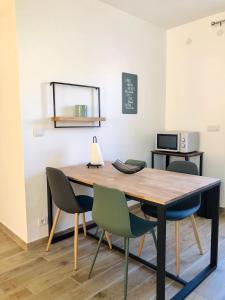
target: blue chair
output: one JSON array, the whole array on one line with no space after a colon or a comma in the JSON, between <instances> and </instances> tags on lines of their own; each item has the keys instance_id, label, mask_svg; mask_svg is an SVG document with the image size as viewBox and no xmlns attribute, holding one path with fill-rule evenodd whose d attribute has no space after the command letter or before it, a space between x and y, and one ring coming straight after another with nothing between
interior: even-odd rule
<instances>
[{"instance_id":1,"label":"blue chair","mask_svg":"<svg viewBox=\"0 0 225 300\"><path fill-rule=\"evenodd\" d=\"M197 195L184 200L172 206L167 209L166 216L167 220L171 221L175 221L176 246L176 272L178 276L180 273L180 221L190 216L197 244L201 255L203 254L203 252L198 233L194 216L194 213L196 213L200 207L201 199L200 195ZM188 161L174 161L168 166L167 171L183 173L194 175L199 175L197 166L193 163ZM157 208L150 204L145 204L141 205L141 209L145 216L149 216L157 218ZM141 255L145 237L143 236L140 241L138 249L139 249L138 255Z\"/></svg>"}]
</instances>

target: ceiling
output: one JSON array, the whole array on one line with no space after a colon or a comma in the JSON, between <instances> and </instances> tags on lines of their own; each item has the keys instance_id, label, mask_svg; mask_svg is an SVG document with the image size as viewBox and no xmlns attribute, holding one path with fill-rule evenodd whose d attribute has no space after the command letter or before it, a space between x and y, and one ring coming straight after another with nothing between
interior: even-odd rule
<instances>
[{"instance_id":1,"label":"ceiling","mask_svg":"<svg viewBox=\"0 0 225 300\"><path fill-rule=\"evenodd\" d=\"M109 4L121 10L143 19L164 28L169 28L184 24L195 20L204 17L217 13L225 11L225 0L101 0L101 1Z\"/></svg>"}]
</instances>

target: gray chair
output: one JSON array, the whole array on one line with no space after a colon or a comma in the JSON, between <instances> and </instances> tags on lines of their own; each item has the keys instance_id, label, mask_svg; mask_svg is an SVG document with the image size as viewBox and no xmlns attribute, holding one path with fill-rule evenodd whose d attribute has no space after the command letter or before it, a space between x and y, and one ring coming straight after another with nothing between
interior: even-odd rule
<instances>
[{"instance_id":1,"label":"gray chair","mask_svg":"<svg viewBox=\"0 0 225 300\"><path fill-rule=\"evenodd\" d=\"M53 201L57 207L56 213L51 230L48 241L46 251L49 251L55 230L61 211L76 215L75 216L74 223L74 269L77 270L78 260L78 232L79 217L80 213L82 216L83 230L86 238L86 235L85 212L88 212L92 210L93 202L93 197L88 196L84 195L75 195L74 191L68 179L61 170L55 168L47 167L46 172L47 178L51 192Z\"/></svg>"},{"instance_id":2,"label":"gray chair","mask_svg":"<svg viewBox=\"0 0 225 300\"><path fill-rule=\"evenodd\" d=\"M193 196L181 201L174 205L168 208L166 212L166 218L171 221L175 221L176 246L176 272L178 276L180 272L180 221L190 216L192 224L194 233L199 250L201 255L203 252L198 233L194 216L194 213L196 213L200 207L201 199L200 195L196 195L198 196ZM188 161L174 161L168 166L167 170L169 171L189 174L194 175L198 175L198 170L197 165L193 163ZM157 207L146 203L141 206L141 208L145 216L149 216L157 218ZM144 235L139 244L139 250L138 254L140 257L144 242Z\"/></svg>"}]
</instances>

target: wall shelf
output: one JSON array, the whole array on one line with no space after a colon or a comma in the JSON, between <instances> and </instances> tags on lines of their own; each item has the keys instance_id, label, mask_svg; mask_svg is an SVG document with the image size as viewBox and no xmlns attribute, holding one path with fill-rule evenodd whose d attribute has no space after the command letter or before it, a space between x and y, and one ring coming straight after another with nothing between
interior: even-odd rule
<instances>
[{"instance_id":1,"label":"wall shelf","mask_svg":"<svg viewBox=\"0 0 225 300\"><path fill-rule=\"evenodd\" d=\"M88 123L93 122L106 121L106 118L104 117L67 117L61 116L57 116L55 117L51 117L51 120L57 122L86 122Z\"/></svg>"},{"instance_id":2,"label":"wall shelf","mask_svg":"<svg viewBox=\"0 0 225 300\"><path fill-rule=\"evenodd\" d=\"M101 116L100 93L100 88L95 86L82 85L78 84L59 82L49 82L52 87L53 97L53 115L50 120L54 122L54 128L64 128L95 127L101 127L101 122L107 119ZM95 107L94 114L92 111L92 115L87 117L81 117L71 116L71 113L63 115L59 111L57 103L60 99L60 93L58 93L56 98L56 86L60 87L61 86L67 87L66 91L68 92L68 89L75 88L83 89L87 91L87 89L91 91L91 93L96 95L94 99L90 99L93 107ZM65 103L64 99L61 94L61 102Z\"/></svg>"}]
</instances>

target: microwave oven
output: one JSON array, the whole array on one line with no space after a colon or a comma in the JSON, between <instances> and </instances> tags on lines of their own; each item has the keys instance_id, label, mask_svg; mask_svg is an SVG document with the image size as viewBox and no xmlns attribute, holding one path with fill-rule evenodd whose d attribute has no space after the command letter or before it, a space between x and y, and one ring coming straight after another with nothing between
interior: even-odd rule
<instances>
[{"instance_id":1,"label":"microwave oven","mask_svg":"<svg viewBox=\"0 0 225 300\"><path fill-rule=\"evenodd\" d=\"M199 132L178 131L167 131L163 132L158 132L156 135L156 149L158 150L165 151L178 152L187 153L197 151L199 150Z\"/></svg>"}]
</instances>

